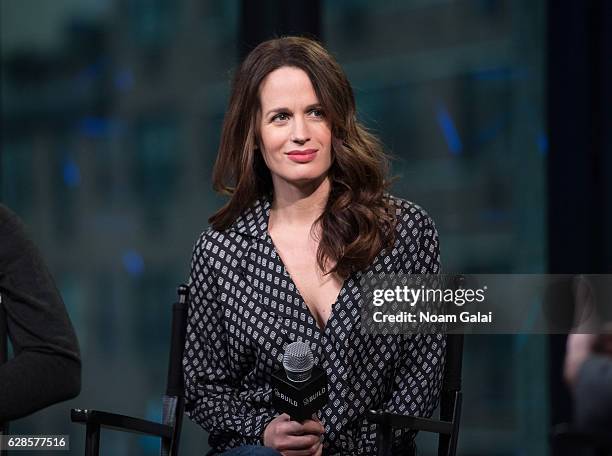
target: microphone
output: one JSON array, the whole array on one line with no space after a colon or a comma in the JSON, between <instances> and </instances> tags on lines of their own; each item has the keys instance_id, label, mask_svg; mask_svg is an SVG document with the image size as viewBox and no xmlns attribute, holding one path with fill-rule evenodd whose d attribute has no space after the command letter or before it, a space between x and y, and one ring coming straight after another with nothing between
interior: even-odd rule
<instances>
[{"instance_id":1,"label":"microphone","mask_svg":"<svg viewBox=\"0 0 612 456\"><path fill-rule=\"evenodd\" d=\"M294 342L286 346L283 361L283 367L272 374L272 378L274 390L272 404L279 412L288 414L292 420L303 421L309 418L326 404L328 399L327 380L324 370L314 364L312 352L308 344L301 342Z\"/></svg>"}]
</instances>

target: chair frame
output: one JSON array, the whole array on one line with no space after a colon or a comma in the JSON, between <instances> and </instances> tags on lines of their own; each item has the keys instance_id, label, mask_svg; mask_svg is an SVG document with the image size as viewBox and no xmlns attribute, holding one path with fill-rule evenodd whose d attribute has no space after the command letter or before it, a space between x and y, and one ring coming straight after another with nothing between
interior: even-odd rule
<instances>
[{"instance_id":1,"label":"chair frame","mask_svg":"<svg viewBox=\"0 0 612 456\"><path fill-rule=\"evenodd\" d=\"M166 392L164 398L162 423L150 421L119 414L87 409L71 409L71 418L72 422L86 425L85 456L98 456L100 449L101 428L160 437L161 441L160 456L178 456L179 439L184 411L184 386L182 372L182 355L186 331L186 324L188 289L184 284L178 287L178 301L173 304L172 332Z\"/></svg>"}]
</instances>

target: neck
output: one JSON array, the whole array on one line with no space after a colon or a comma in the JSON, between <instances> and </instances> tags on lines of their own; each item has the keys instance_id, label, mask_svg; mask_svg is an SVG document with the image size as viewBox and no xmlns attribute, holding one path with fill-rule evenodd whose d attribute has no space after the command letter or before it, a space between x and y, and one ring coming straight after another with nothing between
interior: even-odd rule
<instances>
[{"instance_id":1,"label":"neck","mask_svg":"<svg viewBox=\"0 0 612 456\"><path fill-rule=\"evenodd\" d=\"M274 224L281 224L284 226L302 226L309 230L317 218L322 214L328 199L330 188L329 179L326 177L317 182L309 182L307 185L299 187L291 185L274 185L274 195L270 217L270 222Z\"/></svg>"}]
</instances>

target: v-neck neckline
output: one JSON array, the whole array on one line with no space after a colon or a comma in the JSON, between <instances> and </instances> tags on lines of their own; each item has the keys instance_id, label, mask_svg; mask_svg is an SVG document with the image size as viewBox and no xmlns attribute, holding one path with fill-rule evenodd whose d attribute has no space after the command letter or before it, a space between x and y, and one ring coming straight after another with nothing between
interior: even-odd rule
<instances>
[{"instance_id":1,"label":"v-neck neckline","mask_svg":"<svg viewBox=\"0 0 612 456\"><path fill-rule=\"evenodd\" d=\"M306 312L309 321L321 334L325 334L330 326L330 322L337 312L335 310L337 304L346 292L346 289L353 275L351 275L344 279L337 295L331 306L329 315L323 327L321 328L312 312L306 303L299 288L289 272L274 242L267 229L265 230L265 239L270 245L274 256L282 267L283 274L291 284L295 291L295 294L298 298L300 302L300 307L302 311Z\"/></svg>"}]
</instances>

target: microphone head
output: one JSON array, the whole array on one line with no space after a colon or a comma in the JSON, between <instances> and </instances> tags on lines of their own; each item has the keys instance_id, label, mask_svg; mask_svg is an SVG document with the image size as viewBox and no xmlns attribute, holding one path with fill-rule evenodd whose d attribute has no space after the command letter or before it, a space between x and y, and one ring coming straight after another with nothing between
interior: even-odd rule
<instances>
[{"instance_id":1,"label":"microphone head","mask_svg":"<svg viewBox=\"0 0 612 456\"><path fill-rule=\"evenodd\" d=\"M288 379L297 382L303 382L310 379L312 370L314 363L314 358L311 350L308 344L298 341L290 344L286 347L283 359L283 365Z\"/></svg>"}]
</instances>

